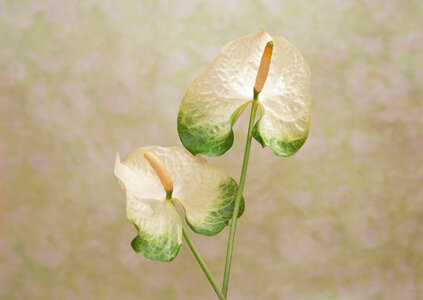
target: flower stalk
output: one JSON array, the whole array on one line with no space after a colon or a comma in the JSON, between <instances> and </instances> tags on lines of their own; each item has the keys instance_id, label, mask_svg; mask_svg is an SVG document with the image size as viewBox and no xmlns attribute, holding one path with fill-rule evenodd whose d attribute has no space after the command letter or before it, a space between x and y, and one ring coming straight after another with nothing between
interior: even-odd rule
<instances>
[{"instance_id":1,"label":"flower stalk","mask_svg":"<svg viewBox=\"0 0 423 300\"><path fill-rule=\"evenodd\" d=\"M223 283L222 288L222 292L226 298L227 295L228 287L230 272L233 250L234 241L237 222L237 216L239 211L239 207L245 183L247 171L252 138L252 132L254 125L255 118L258 105L257 98L252 103L247 139L245 149L243 162L239 186L235 202L234 207L233 215L230 227L230 232L228 242L224 275Z\"/></svg>"},{"instance_id":2,"label":"flower stalk","mask_svg":"<svg viewBox=\"0 0 423 300\"><path fill-rule=\"evenodd\" d=\"M237 221L237 216L239 211L239 207L245 183L247 172L252 139L252 134L255 122L255 119L258 106L258 94L262 91L268 75L273 49L273 42L269 40L264 50L259 67L253 92L254 92L254 97L252 103L246 144L244 154L243 162L240 179L239 186L236 197L232 219L230 227L230 232L228 242L224 275L222 288L222 292L226 298L227 296L228 288L231 265L233 250Z\"/></svg>"},{"instance_id":3,"label":"flower stalk","mask_svg":"<svg viewBox=\"0 0 423 300\"><path fill-rule=\"evenodd\" d=\"M215 291L217 295L220 300L225 300L226 298L220 290L218 285L217 284L208 268L200 255L194 245L185 227L183 227L183 235L185 239L196 259L206 276Z\"/></svg>"}]
</instances>

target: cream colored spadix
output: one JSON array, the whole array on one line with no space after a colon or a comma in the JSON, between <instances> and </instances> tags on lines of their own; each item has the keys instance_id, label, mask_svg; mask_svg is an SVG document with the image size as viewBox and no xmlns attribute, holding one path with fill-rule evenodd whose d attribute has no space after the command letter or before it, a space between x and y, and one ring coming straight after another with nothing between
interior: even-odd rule
<instances>
[{"instance_id":1,"label":"cream colored spadix","mask_svg":"<svg viewBox=\"0 0 423 300\"><path fill-rule=\"evenodd\" d=\"M261 104L263 116L254 126L253 137L263 145L270 147L277 156L291 156L299 150L307 138L311 121L310 84L310 71L304 59L300 53L292 44L282 37L277 35L273 37L262 29L254 33L240 38L224 46L216 58L191 84L188 88L181 104L178 116L178 133L183 144L193 155L198 153L213 156L221 155L231 148L234 139L232 127L246 106L248 101L252 101L254 94L254 86L260 94L258 99ZM273 42L273 47L268 44L269 40Z\"/></svg>"},{"instance_id":2,"label":"cream colored spadix","mask_svg":"<svg viewBox=\"0 0 423 300\"><path fill-rule=\"evenodd\" d=\"M153 146L139 148L129 153L122 163L119 154L116 155L114 173L119 180L126 194L127 212L127 217L137 227L138 235L132 242L133 249L138 253L150 259L161 261L169 261L174 259L182 246L182 221L171 201L167 201L163 188L167 191L173 190L172 200L177 200L184 208L186 221L195 232L205 235L213 235L219 233L228 223L232 216L234 203L238 187L234 179L212 166L200 155L194 156L184 149L179 147L164 147ZM241 207L241 215L243 210L243 201Z\"/></svg>"},{"instance_id":3,"label":"cream colored spadix","mask_svg":"<svg viewBox=\"0 0 423 300\"><path fill-rule=\"evenodd\" d=\"M147 160L156 173L165 191L169 192L173 191L173 181L166 167L154 153L150 152L146 152L145 151L144 156Z\"/></svg>"}]
</instances>

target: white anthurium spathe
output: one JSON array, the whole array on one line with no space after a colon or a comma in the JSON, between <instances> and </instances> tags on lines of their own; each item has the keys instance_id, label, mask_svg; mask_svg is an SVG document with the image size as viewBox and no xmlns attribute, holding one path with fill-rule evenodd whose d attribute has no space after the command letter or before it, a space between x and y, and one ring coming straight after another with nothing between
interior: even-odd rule
<instances>
[{"instance_id":1,"label":"white anthurium spathe","mask_svg":"<svg viewBox=\"0 0 423 300\"><path fill-rule=\"evenodd\" d=\"M222 49L217 57L191 84L188 88L181 104L178 116L178 133L183 144L193 155L198 153L213 156L217 156L223 154L232 146L233 140L232 126L254 95L253 91L262 55L267 43L273 41L273 49L268 76L258 99L260 104L262 117L255 125L253 131L253 136L264 147L268 145L277 156L290 156L297 152L306 141L311 121L310 84L310 70L301 54L290 42L278 35L273 37L262 29L257 32L243 37L229 43Z\"/></svg>"},{"instance_id":2,"label":"white anthurium spathe","mask_svg":"<svg viewBox=\"0 0 423 300\"><path fill-rule=\"evenodd\" d=\"M183 148L177 147L167 147L152 146L139 148L129 153L123 162L118 153L116 157L114 174L119 180L126 194L127 210L127 217L137 228L138 234L131 244L134 250L139 254L153 260L166 262L174 259L182 246L182 220L173 203L175 201L182 206L185 212L186 221L193 231L208 236L217 234L228 224L228 220L232 218L233 208L238 186L235 180L211 165L200 155L194 156ZM160 166L156 168L152 163L149 155L156 159L164 170L160 170ZM243 212L244 204L242 200L240 214ZM157 174L165 172L165 179Z\"/></svg>"}]
</instances>

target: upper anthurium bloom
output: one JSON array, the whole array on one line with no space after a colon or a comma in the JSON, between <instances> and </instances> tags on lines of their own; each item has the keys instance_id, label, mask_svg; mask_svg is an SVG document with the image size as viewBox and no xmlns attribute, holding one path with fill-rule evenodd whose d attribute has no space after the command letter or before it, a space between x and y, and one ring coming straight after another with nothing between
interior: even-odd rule
<instances>
[{"instance_id":1,"label":"upper anthurium bloom","mask_svg":"<svg viewBox=\"0 0 423 300\"><path fill-rule=\"evenodd\" d=\"M131 244L135 251L149 259L166 262L174 259L182 246L182 221L173 203L174 200L185 209L186 221L193 231L208 236L217 234L228 224L228 220L232 217L234 203L238 186L234 179L209 164L205 159L198 155L194 156L183 148L151 146L139 148L129 153L122 163L118 153L116 157L114 174L119 180L126 194L127 208L127 217L137 228L138 234ZM241 215L245 206L242 200L240 214Z\"/></svg>"},{"instance_id":2,"label":"upper anthurium bloom","mask_svg":"<svg viewBox=\"0 0 423 300\"><path fill-rule=\"evenodd\" d=\"M290 156L297 152L304 143L307 138L311 120L310 87L310 71L304 59L298 50L289 42L281 36L272 37L262 29L257 32L231 42L224 47L216 58L190 85L182 101L178 117L178 132L183 145L193 154L199 153L211 156L217 156L226 152L233 145L233 134L232 127L240 115L254 95L253 89L258 77L258 70L265 47L273 45L273 53L270 52L271 59L269 71L267 78L259 96L262 118L254 125L253 136L264 147L268 145L277 156Z\"/></svg>"}]
</instances>

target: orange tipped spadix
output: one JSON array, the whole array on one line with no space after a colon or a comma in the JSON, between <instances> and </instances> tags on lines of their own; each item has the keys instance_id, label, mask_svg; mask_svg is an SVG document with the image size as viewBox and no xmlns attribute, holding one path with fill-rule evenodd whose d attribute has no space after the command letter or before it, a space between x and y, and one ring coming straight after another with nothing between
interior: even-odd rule
<instances>
[{"instance_id":1,"label":"orange tipped spadix","mask_svg":"<svg viewBox=\"0 0 423 300\"><path fill-rule=\"evenodd\" d=\"M257 94L261 92L263 88L267 78L269 71L272 56L273 48L273 43L274 42L271 41L267 42L267 43L263 53L259 67L255 83L254 90Z\"/></svg>"}]
</instances>

